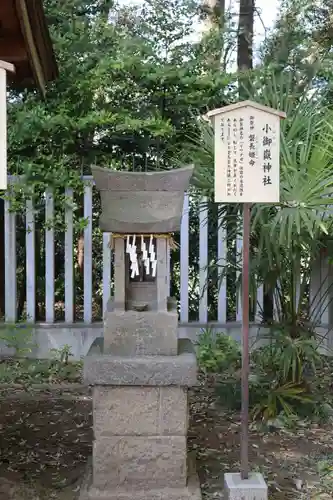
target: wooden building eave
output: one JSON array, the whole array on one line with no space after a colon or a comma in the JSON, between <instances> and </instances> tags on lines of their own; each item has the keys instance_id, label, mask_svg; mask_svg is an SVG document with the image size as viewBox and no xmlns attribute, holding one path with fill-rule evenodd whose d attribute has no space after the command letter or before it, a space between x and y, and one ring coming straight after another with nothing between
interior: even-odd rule
<instances>
[{"instance_id":1,"label":"wooden building eave","mask_svg":"<svg viewBox=\"0 0 333 500\"><path fill-rule=\"evenodd\" d=\"M58 70L47 23L44 12L42 0L1 0L0 11L0 59L15 65L16 71L16 77L12 80L17 84L25 86L36 85L44 95L47 82L55 79L58 75Z\"/></svg>"},{"instance_id":2,"label":"wooden building eave","mask_svg":"<svg viewBox=\"0 0 333 500\"><path fill-rule=\"evenodd\" d=\"M58 71L51 40L46 20L43 9L42 0L29 0L29 9L27 0L16 0L16 9L21 27L21 31L25 41L30 65L34 76L35 81L44 95L47 82L56 78L58 74Z\"/></svg>"}]
</instances>

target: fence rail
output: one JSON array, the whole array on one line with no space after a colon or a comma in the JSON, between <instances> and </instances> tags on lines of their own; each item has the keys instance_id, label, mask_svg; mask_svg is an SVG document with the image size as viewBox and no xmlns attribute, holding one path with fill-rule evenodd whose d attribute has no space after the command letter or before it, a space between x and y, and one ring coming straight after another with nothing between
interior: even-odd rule
<instances>
[{"instance_id":1,"label":"fence rail","mask_svg":"<svg viewBox=\"0 0 333 500\"><path fill-rule=\"evenodd\" d=\"M190 202L190 197L185 195L180 234L179 267L179 284L180 321L187 324L190 320L190 254L193 249L190 246L190 217L196 217L198 226L197 245L199 250L198 261L198 289L196 295L198 314L197 322L205 325L209 320L224 324L228 322L228 284L226 278L221 276L221 283L216 292L216 317L208 318L209 298L206 285L208 276L207 268L210 262L208 239L209 239L209 214L204 197L197 212ZM36 230L34 206L31 200L26 201L25 222L25 253L26 295L25 299L27 322L36 323L36 288L45 305L45 323L52 324L56 322L55 307L55 289L56 267L55 253L56 233L53 227L46 223L54 218L55 202L51 189L45 193L45 225L43 238L45 266L44 290L40 290L40 285L37 280L36 256L39 250L36 246ZM92 177L86 176L83 198L83 216L88 221L84 229L83 303L83 323L88 324L93 323L93 305L96 292L93 288L93 270L94 266L93 245L93 184ZM6 198L5 203L5 321L10 323L17 322L18 299L17 288L17 254L18 250L16 232L17 215L11 211L10 201ZM75 243L73 217L73 210L69 204L64 209L63 215L65 223L63 242L64 292L64 316L61 325L72 324L76 321L75 308L76 286L74 268L74 247ZM104 311L112 291L112 253L109 245L110 235L106 233L100 236L102 253L100 257L102 268L101 279L102 311ZM221 262L227 259L227 245L226 230L219 223L216 232L216 258ZM259 286L257 296L257 304L255 312L255 320L260 322L260 313L263 309L264 296L263 287ZM235 321L241 321L242 311L240 298L235 296L236 302ZM321 267L314 278L312 285L318 288L321 277ZM237 237L235 251L240 254L242 250L242 239ZM74 192L68 187L65 192L68 200L73 200ZM322 314L322 322L329 323L326 308Z\"/></svg>"}]
</instances>

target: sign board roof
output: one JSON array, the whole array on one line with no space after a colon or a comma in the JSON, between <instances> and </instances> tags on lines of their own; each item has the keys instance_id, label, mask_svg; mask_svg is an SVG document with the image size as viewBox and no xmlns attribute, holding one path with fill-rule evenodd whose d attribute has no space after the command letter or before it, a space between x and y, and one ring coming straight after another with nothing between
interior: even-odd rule
<instances>
[{"instance_id":1,"label":"sign board roof","mask_svg":"<svg viewBox=\"0 0 333 500\"><path fill-rule=\"evenodd\" d=\"M249 107L255 110L257 110L274 115L278 116L281 118L286 118L286 113L282 111L260 104L250 100L246 100L226 106L221 108L217 108L207 113L207 117L211 118L217 115L228 113L240 109Z\"/></svg>"}]
</instances>

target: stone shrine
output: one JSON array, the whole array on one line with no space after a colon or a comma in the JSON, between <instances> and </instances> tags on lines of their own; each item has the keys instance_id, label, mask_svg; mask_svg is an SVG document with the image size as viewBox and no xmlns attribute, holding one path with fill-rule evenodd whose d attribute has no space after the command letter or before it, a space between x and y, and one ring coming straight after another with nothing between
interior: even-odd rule
<instances>
[{"instance_id":1,"label":"stone shrine","mask_svg":"<svg viewBox=\"0 0 333 500\"><path fill-rule=\"evenodd\" d=\"M177 303L169 297L168 265L172 233L180 229L184 193L188 189L193 167L151 173L119 172L92 166L92 173L101 196L102 210L100 226L103 231L112 233L112 245L114 252L114 297L109 301L104 319L104 337L95 340L84 362L84 382L93 386L93 422L94 438L91 477L82 489L80 500L201 500L201 494L193 460L187 453L188 406L187 388L196 384L197 374L196 356L191 341L184 339L178 340L177 332L178 320Z\"/></svg>"}]
</instances>

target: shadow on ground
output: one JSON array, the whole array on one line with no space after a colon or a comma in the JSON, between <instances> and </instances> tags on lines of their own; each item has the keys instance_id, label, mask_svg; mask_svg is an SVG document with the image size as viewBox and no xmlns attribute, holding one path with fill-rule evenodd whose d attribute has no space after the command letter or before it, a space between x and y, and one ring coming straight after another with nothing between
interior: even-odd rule
<instances>
[{"instance_id":1,"label":"shadow on ground","mask_svg":"<svg viewBox=\"0 0 333 500\"><path fill-rule=\"evenodd\" d=\"M82 392L78 394L30 393L19 392L2 394L0 420L0 500L73 500L77 499L87 460L91 453L92 441L92 424L91 401L89 394ZM292 433L266 434L253 431L250 444L250 458L256 469L264 473L270 485L270 499L279 500L312 498L313 493L319 491L316 463L319 456L332 453L333 433L332 426L325 428L315 427L304 428ZM191 421L189 445L197 451L198 469L205 499L222 499L223 471L237 471L239 467L239 425L237 415L225 414L216 403L213 388L205 386L191 392Z\"/></svg>"}]
</instances>

